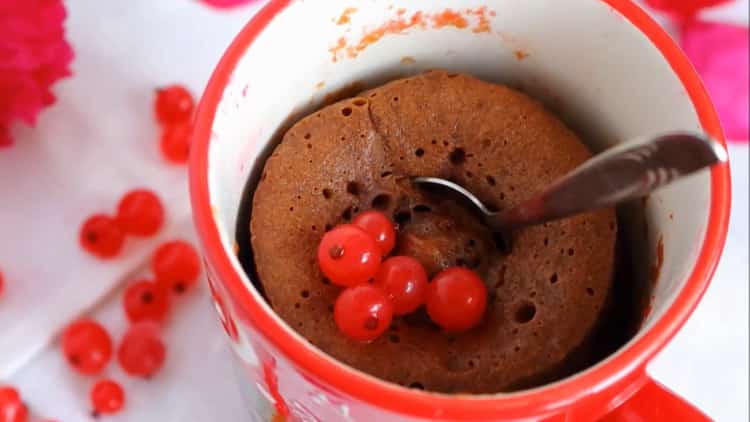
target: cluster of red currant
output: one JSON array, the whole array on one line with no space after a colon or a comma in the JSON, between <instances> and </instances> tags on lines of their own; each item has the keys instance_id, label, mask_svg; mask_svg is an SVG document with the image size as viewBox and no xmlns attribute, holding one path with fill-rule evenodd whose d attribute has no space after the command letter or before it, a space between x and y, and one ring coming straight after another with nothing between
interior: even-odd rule
<instances>
[{"instance_id":1,"label":"cluster of red currant","mask_svg":"<svg viewBox=\"0 0 750 422\"><path fill-rule=\"evenodd\" d=\"M360 341L372 341L388 329L393 317L412 313L424 304L432 321L446 331L462 331L472 328L480 322L487 304L487 293L485 285L477 274L463 267L451 267L439 273L430 281L421 263L412 257L404 256L392 256L383 260L394 248L396 240L396 231L392 222L383 214L377 211L366 211L357 215L350 224L339 225L325 234L318 247L317 258L322 274L332 282L345 288L338 297L334 306L334 319L341 332L353 339Z\"/></svg>"},{"instance_id":2,"label":"cluster of red currant","mask_svg":"<svg viewBox=\"0 0 750 422\"><path fill-rule=\"evenodd\" d=\"M152 256L151 265L156 281L142 280L133 283L124 291L123 302L125 314L132 324L125 333L116 351L117 360L124 372L134 377L150 378L163 366L166 356L166 347L161 338L160 327L166 318L170 308L170 292L183 293L196 284L200 271L199 255L191 245L183 241L171 241L160 246ZM62 335L62 350L67 361L77 372L87 375L97 375L108 365L113 353L113 342L107 330L98 322L88 319L81 319L67 326ZM124 406L125 394L120 385L113 380L105 379L96 383L91 390L90 397L95 414L116 413Z\"/></svg>"},{"instance_id":3,"label":"cluster of red currant","mask_svg":"<svg viewBox=\"0 0 750 422\"><path fill-rule=\"evenodd\" d=\"M160 200L152 191L144 189L136 189L125 194L119 202L116 216L112 217L102 213L95 214L87 218L82 224L79 235L79 241L84 250L100 258L111 258L117 256L122 248L126 234L137 236L150 236L156 234L163 224L164 216L164 211Z\"/></svg>"},{"instance_id":4,"label":"cluster of red currant","mask_svg":"<svg viewBox=\"0 0 750 422\"><path fill-rule=\"evenodd\" d=\"M192 95L185 87L175 84L156 90L155 110L156 118L162 129L160 141L160 149L164 157L169 161L175 163L186 163L189 157L190 145L192 134L192 119L195 103Z\"/></svg>"}]
</instances>

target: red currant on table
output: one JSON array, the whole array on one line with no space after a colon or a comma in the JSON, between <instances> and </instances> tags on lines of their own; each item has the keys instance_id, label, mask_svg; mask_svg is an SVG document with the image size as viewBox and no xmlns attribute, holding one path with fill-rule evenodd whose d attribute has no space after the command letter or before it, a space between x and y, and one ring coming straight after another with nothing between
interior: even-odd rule
<instances>
[{"instance_id":1,"label":"red currant on table","mask_svg":"<svg viewBox=\"0 0 750 422\"><path fill-rule=\"evenodd\" d=\"M120 364L124 371L130 375L148 378L154 374L163 366L166 356L166 348L160 337L158 328L154 323L142 322L131 326L126 333L118 349L117 357Z\"/></svg>"},{"instance_id":2,"label":"red currant on table","mask_svg":"<svg viewBox=\"0 0 750 422\"><path fill-rule=\"evenodd\" d=\"M163 286L154 282L146 280L141 280L130 285L125 291L123 297L123 303L126 315L130 322L152 321L157 322L163 321L167 314L170 306L168 293Z\"/></svg>"},{"instance_id":3,"label":"red currant on table","mask_svg":"<svg viewBox=\"0 0 750 422\"><path fill-rule=\"evenodd\" d=\"M375 286L383 289L393 304L394 315L404 315L412 312L425 303L428 286L428 280L427 275L421 263L412 257L404 256L394 256L385 260L380 267L375 279Z\"/></svg>"},{"instance_id":4,"label":"red currant on table","mask_svg":"<svg viewBox=\"0 0 750 422\"><path fill-rule=\"evenodd\" d=\"M26 406L22 401L19 393L15 388L8 386L0 387L0 422L26 422L28 412Z\"/></svg>"},{"instance_id":5,"label":"red currant on table","mask_svg":"<svg viewBox=\"0 0 750 422\"><path fill-rule=\"evenodd\" d=\"M163 244L155 251L152 257L151 265L158 284L159 283L167 289L180 293L184 292L195 284L200 273L200 258L194 247L185 241L171 241Z\"/></svg>"},{"instance_id":6,"label":"red currant on table","mask_svg":"<svg viewBox=\"0 0 750 422\"><path fill-rule=\"evenodd\" d=\"M173 124L188 121L191 119L194 107L194 100L192 94L183 86L175 84L163 88L157 89L155 103L155 113L158 121L162 124Z\"/></svg>"},{"instance_id":7,"label":"red currant on table","mask_svg":"<svg viewBox=\"0 0 750 422\"><path fill-rule=\"evenodd\" d=\"M426 304L427 313L433 321L443 329L451 331L461 331L471 328L480 322L487 304L487 291L485 285L476 273L465 268L457 267L451 267L437 274L432 280L428 289Z\"/></svg>"},{"instance_id":8,"label":"red currant on table","mask_svg":"<svg viewBox=\"0 0 750 422\"><path fill-rule=\"evenodd\" d=\"M348 288L343 291L336 300L334 308L334 319L340 331L350 338L360 341L372 341L388 329L393 318L393 306L383 290L369 285L363 285Z\"/></svg>"},{"instance_id":9,"label":"red currant on table","mask_svg":"<svg viewBox=\"0 0 750 422\"><path fill-rule=\"evenodd\" d=\"M317 255L319 266L323 274L334 283L343 286L352 286L365 283L375 276L382 259L382 254L380 248L372 237L360 227L350 224L344 224L336 227L324 235L318 247Z\"/></svg>"},{"instance_id":10,"label":"red currant on table","mask_svg":"<svg viewBox=\"0 0 750 422\"><path fill-rule=\"evenodd\" d=\"M90 398L93 409L93 413L96 417L99 414L113 414L118 412L123 408L125 401L125 392L118 382L108 379L104 379L96 382L93 386L90 392Z\"/></svg>"},{"instance_id":11,"label":"red currant on table","mask_svg":"<svg viewBox=\"0 0 750 422\"><path fill-rule=\"evenodd\" d=\"M154 234L161 228L164 217L164 211L161 202L157 196L151 191L143 189L137 189L126 193L121 199L118 205L117 220L120 228L125 232L129 234L141 236L149 236Z\"/></svg>"},{"instance_id":12,"label":"red currant on table","mask_svg":"<svg viewBox=\"0 0 750 422\"><path fill-rule=\"evenodd\" d=\"M116 220L106 215L100 214L96 214L85 220L81 227L79 239L82 247L87 251L101 258L110 258L116 256L120 251L124 242L124 235Z\"/></svg>"},{"instance_id":13,"label":"red currant on table","mask_svg":"<svg viewBox=\"0 0 750 422\"><path fill-rule=\"evenodd\" d=\"M352 223L357 226L361 227L362 229L373 237L380 248L383 256L385 256L392 250L395 245L396 237L394 226L390 219L384 214L378 211L371 211L360 212L353 220Z\"/></svg>"},{"instance_id":14,"label":"red currant on table","mask_svg":"<svg viewBox=\"0 0 750 422\"><path fill-rule=\"evenodd\" d=\"M189 159L191 139L193 131L192 125L189 121L168 126L163 130L160 141L160 148L163 156L169 161L178 164L186 163Z\"/></svg>"},{"instance_id":15,"label":"red currant on table","mask_svg":"<svg viewBox=\"0 0 750 422\"><path fill-rule=\"evenodd\" d=\"M101 371L109 361L112 354L112 341L107 331L97 322L90 320L79 320L68 325L64 331L61 339L63 352L67 360L72 367L79 372L85 374L95 374Z\"/></svg>"}]
</instances>

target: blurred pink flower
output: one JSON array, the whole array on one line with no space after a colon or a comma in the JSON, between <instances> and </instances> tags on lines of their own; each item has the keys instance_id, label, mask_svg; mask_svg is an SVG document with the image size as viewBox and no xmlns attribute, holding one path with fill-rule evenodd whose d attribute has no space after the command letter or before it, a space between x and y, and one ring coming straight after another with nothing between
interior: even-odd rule
<instances>
[{"instance_id":1,"label":"blurred pink flower","mask_svg":"<svg viewBox=\"0 0 750 422\"><path fill-rule=\"evenodd\" d=\"M0 0L0 94L0 146L13 144L9 130L12 122L19 120L33 126L41 109L55 102L55 97L50 89L52 84L59 79L70 75L69 65L73 57L73 51L65 40L63 23L67 14L61 0Z\"/></svg>"},{"instance_id":2,"label":"blurred pink flower","mask_svg":"<svg viewBox=\"0 0 750 422\"><path fill-rule=\"evenodd\" d=\"M645 3L652 8L672 15L686 17L694 15L701 9L716 6L734 0L645 0Z\"/></svg>"},{"instance_id":3,"label":"blurred pink flower","mask_svg":"<svg viewBox=\"0 0 750 422\"><path fill-rule=\"evenodd\" d=\"M749 134L750 107L749 102L750 86L749 50L748 39L750 35L747 27L728 24L687 20L682 24L681 45L701 76L717 110L726 136L731 139L747 141Z\"/></svg>"},{"instance_id":4,"label":"blurred pink flower","mask_svg":"<svg viewBox=\"0 0 750 422\"><path fill-rule=\"evenodd\" d=\"M200 0L204 3L219 9L226 9L251 3L258 0Z\"/></svg>"}]
</instances>

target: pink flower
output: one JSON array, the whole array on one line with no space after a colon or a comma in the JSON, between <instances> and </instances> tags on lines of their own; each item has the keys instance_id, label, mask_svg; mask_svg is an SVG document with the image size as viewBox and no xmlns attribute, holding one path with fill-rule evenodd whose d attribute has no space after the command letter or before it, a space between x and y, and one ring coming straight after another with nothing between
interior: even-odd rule
<instances>
[{"instance_id":1,"label":"pink flower","mask_svg":"<svg viewBox=\"0 0 750 422\"><path fill-rule=\"evenodd\" d=\"M63 23L67 14L61 0L0 0L0 94L0 146L13 144L9 130L12 123L18 119L33 127L40 109L55 102L55 97L51 91L51 85L59 79L70 75L69 65L73 57L73 51L64 38Z\"/></svg>"},{"instance_id":2,"label":"pink flower","mask_svg":"<svg viewBox=\"0 0 750 422\"><path fill-rule=\"evenodd\" d=\"M204 3L216 8L221 9L226 9L235 7L251 3L257 0L200 0Z\"/></svg>"},{"instance_id":3,"label":"pink flower","mask_svg":"<svg viewBox=\"0 0 750 422\"><path fill-rule=\"evenodd\" d=\"M683 24L680 40L682 47L700 74L718 112L725 133L729 139L747 141L749 134L749 116L750 112L749 99L750 88L748 79L750 78L748 39L750 35L747 27L720 23L701 22L687 19Z\"/></svg>"}]
</instances>

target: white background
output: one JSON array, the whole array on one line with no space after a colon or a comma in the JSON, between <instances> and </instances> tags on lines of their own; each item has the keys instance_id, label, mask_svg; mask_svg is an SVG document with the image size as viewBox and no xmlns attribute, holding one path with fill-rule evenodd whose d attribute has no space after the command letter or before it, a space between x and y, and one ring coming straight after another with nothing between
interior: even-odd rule
<instances>
[{"instance_id":1,"label":"white background","mask_svg":"<svg viewBox=\"0 0 750 422\"><path fill-rule=\"evenodd\" d=\"M151 115L151 100L154 87L180 81L199 94L227 44L257 9L256 5L225 12L211 10L192 0L68 0L68 37L76 52L72 78L57 84L58 104L43 113L36 129L16 129L17 146L0 152L0 269L5 275L8 291L0 301L0 384L5 381L18 387L37 418L47 417L66 422L90 420L87 393L91 380L73 374L62 360L55 338L61 324L90 309L118 338L124 327L118 288L136 276L147 275L146 258L158 241L179 236L193 240L184 167L163 164L157 152L158 131ZM733 180L733 213L726 251L711 287L690 321L650 368L651 374L719 421L748 421L748 144L734 144L730 150ZM166 368L150 381L128 380L113 363L106 374L124 382L129 397L126 411L108 421L247 421L249 412L240 400L229 350L203 284L196 293L179 301L165 334L169 349ZM122 259L103 264L82 253L76 243L78 224L89 213L112 210L121 194L135 186L147 186L157 190L168 208L169 225L156 240L129 242ZM747 23L747 0L709 14L713 18Z\"/></svg>"}]
</instances>

